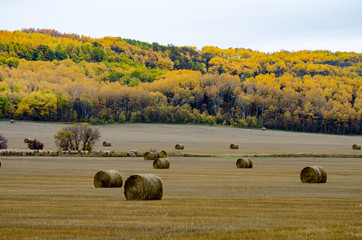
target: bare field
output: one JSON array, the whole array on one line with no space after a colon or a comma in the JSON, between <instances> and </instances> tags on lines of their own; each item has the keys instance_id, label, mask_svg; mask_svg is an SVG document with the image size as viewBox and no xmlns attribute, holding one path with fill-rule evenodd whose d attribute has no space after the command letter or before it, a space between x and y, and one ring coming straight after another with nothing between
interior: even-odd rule
<instances>
[{"instance_id":1,"label":"bare field","mask_svg":"<svg viewBox=\"0 0 362 240\"><path fill-rule=\"evenodd\" d=\"M169 153L175 152L174 146L178 143L183 143L186 149L181 152L201 154L226 154L230 155L251 154L361 154L362 151L351 150L353 144L362 144L362 136L356 136L329 135L321 134L301 133L266 130L268 131L244 129L221 126L170 125L164 124L114 124L112 125L96 126L100 131L102 136L100 141L95 145L94 149L106 150L113 150L117 152L125 152L136 149L142 152L149 151L149 149L165 150ZM55 150L54 136L56 132L66 125L55 123L17 121L14 125L7 121L0 121L0 133L3 133L9 140L9 148L16 149L26 149L27 145L23 142L26 137L38 139L44 143L47 150ZM112 146L106 148L102 146L102 141L112 141ZM232 143L239 145L239 149L235 150L230 150L229 146Z\"/></svg>"},{"instance_id":2,"label":"bare field","mask_svg":"<svg viewBox=\"0 0 362 240\"><path fill-rule=\"evenodd\" d=\"M0 239L362 239L362 168L361 159L353 158L344 159L312 158L253 158L254 167L250 169L237 169L235 166L236 158L169 158L171 165L170 169L161 170L152 168L152 161L146 161L140 158L20 157L2 157L0 172ZM93 178L96 172L103 169L117 169L122 173L124 181L131 175L141 173L153 173L162 178L164 187L164 198L160 201L126 201L123 192L123 188L107 189L96 189L93 185ZM299 177L300 172L303 167L317 164L323 166L328 174L327 184L301 184Z\"/></svg>"},{"instance_id":3,"label":"bare field","mask_svg":"<svg viewBox=\"0 0 362 240\"><path fill-rule=\"evenodd\" d=\"M362 158L251 158L254 166L250 169L238 169L235 165L237 157L169 157L171 169L153 169L151 161L146 161L142 158L50 157L2 157L0 172L0 239L362 239ZM175 143L184 143L186 152L228 154L234 155L248 153L330 153L361 154L351 149L352 143L361 143L361 137L310 134L269 131L248 130L222 127L147 124L101 125L102 140L112 140L111 150L126 151L134 148L144 152L150 148L163 149L172 153ZM96 189L93 185L93 178L98 170L117 169L122 173L124 182L130 175L142 173L154 173L163 180L164 196L161 201L126 201L122 188L108 189ZM47 149L55 149L53 135L64 125L48 123L18 122L14 124L0 121L0 130L9 140L9 148L25 148L24 137L37 138L44 142ZM300 172L305 166L319 165L324 167L328 175L327 184L303 184L300 180ZM237 151L228 148L232 141L240 146ZM95 149L105 149L99 143Z\"/></svg>"}]
</instances>

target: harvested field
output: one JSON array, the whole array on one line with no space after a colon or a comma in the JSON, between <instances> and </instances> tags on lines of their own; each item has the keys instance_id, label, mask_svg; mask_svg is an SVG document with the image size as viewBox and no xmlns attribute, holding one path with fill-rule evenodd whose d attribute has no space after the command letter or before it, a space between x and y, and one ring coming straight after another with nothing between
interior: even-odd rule
<instances>
[{"instance_id":1,"label":"harvested field","mask_svg":"<svg viewBox=\"0 0 362 240\"><path fill-rule=\"evenodd\" d=\"M142 157L134 158L47 157L13 156L15 157L1 157L2 165L0 172L0 239L361 239L362 221L362 164L360 158L334 159L322 158L252 158L254 165L252 171L241 171L235 167L235 158L194 158L168 157L173 167L167 171L152 168L152 162L144 161ZM163 183L163 198L159 201L126 201L122 188L114 189L94 188L93 182L94 173L101 169L115 169L120 169L125 180L133 174L154 174L160 177ZM304 166L322 165L328 173L328 181L324 184L303 184L300 180L300 171Z\"/></svg>"},{"instance_id":2,"label":"harvested field","mask_svg":"<svg viewBox=\"0 0 362 240\"><path fill-rule=\"evenodd\" d=\"M225 126L209 126L153 124L112 124L114 125L94 126L100 129L101 137L100 141L94 146L93 150L107 150L119 152L127 152L131 149L138 149L140 153L144 153L154 148L158 150L164 150L169 154L175 152L175 145L181 142L188 146L183 153L194 154L219 154L239 156L241 154L350 154L357 155L362 153L352 149L351 146L356 143L362 144L362 136L349 136L303 133L276 131L271 130L265 131L227 127ZM16 124L12 124L8 121L0 121L0 131L4 136L8 138L8 149L27 149L27 144L23 143L25 138L36 138L43 142L46 150L56 150L54 139L54 134L67 125L55 123L18 121ZM230 141L237 143L240 149L230 150ZM112 142L112 147L103 147L102 143L105 140Z\"/></svg>"}]
</instances>

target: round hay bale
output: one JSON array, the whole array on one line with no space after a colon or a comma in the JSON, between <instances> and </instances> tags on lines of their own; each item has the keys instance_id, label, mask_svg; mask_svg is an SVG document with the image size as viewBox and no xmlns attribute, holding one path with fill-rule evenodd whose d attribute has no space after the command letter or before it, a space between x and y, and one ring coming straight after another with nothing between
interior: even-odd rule
<instances>
[{"instance_id":1,"label":"round hay bale","mask_svg":"<svg viewBox=\"0 0 362 240\"><path fill-rule=\"evenodd\" d=\"M158 169L169 169L170 165L170 164L167 158L156 158L158 159L154 160L153 164L153 168Z\"/></svg>"},{"instance_id":2,"label":"round hay bale","mask_svg":"<svg viewBox=\"0 0 362 240\"><path fill-rule=\"evenodd\" d=\"M140 174L138 175L133 175L128 178L125 183L124 188L124 194L127 200L161 200L163 196L163 187L161 179L157 176L153 174Z\"/></svg>"},{"instance_id":3,"label":"round hay bale","mask_svg":"<svg viewBox=\"0 0 362 240\"><path fill-rule=\"evenodd\" d=\"M238 149L238 145L234 144L231 144L230 147L230 149Z\"/></svg>"},{"instance_id":4,"label":"round hay bale","mask_svg":"<svg viewBox=\"0 0 362 240\"><path fill-rule=\"evenodd\" d=\"M166 158L167 156L167 155L166 151L163 150L158 153L159 158Z\"/></svg>"},{"instance_id":5,"label":"round hay bale","mask_svg":"<svg viewBox=\"0 0 362 240\"><path fill-rule=\"evenodd\" d=\"M236 167L239 168L251 168L253 167L253 163L250 159L246 158L241 158L237 159L236 163Z\"/></svg>"},{"instance_id":6,"label":"round hay bale","mask_svg":"<svg viewBox=\"0 0 362 240\"><path fill-rule=\"evenodd\" d=\"M267 130L266 127L262 127L262 131L266 131Z\"/></svg>"},{"instance_id":7,"label":"round hay bale","mask_svg":"<svg viewBox=\"0 0 362 240\"><path fill-rule=\"evenodd\" d=\"M94 177L94 186L97 188L118 188L122 187L123 181L122 176L120 172L116 170L102 170L98 172L97 172Z\"/></svg>"},{"instance_id":8,"label":"round hay bale","mask_svg":"<svg viewBox=\"0 0 362 240\"><path fill-rule=\"evenodd\" d=\"M309 166L311 167L306 167L303 169L302 170L300 176L302 182L305 183L325 183L327 180L327 174L323 167L317 166Z\"/></svg>"},{"instance_id":9,"label":"round hay bale","mask_svg":"<svg viewBox=\"0 0 362 240\"><path fill-rule=\"evenodd\" d=\"M136 150L132 150L128 151L131 152L135 153L136 156L138 154L138 150L137 149Z\"/></svg>"},{"instance_id":10,"label":"round hay bale","mask_svg":"<svg viewBox=\"0 0 362 240\"><path fill-rule=\"evenodd\" d=\"M158 158L159 158L159 154L156 152L146 152L144 155L144 160L154 160Z\"/></svg>"},{"instance_id":11,"label":"round hay bale","mask_svg":"<svg viewBox=\"0 0 362 240\"><path fill-rule=\"evenodd\" d=\"M104 147L111 147L111 142L109 141L104 141L103 144Z\"/></svg>"},{"instance_id":12,"label":"round hay bale","mask_svg":"<svg viewBox=\"0 0 362 240\"><path fill-rule=\"evenodd\" d=\"M361 145L355 144L353 144L352 147L353 150L361 150Z\"/></svg>"},{"instance_id":13,"label":"round hay bale","mask_svg":"<svg viewBox=\"0 0 362 240\"><path fill-rule=\"evenodd\" d=\"M127 152L127 157L136 157L136 153L134 152Z\"/></svg>"},{"instance_id":14,"label":"round hay bale","mask_svg":"<svg viewBox=\"0 0 362 240\"><path fill-rule=\"evenodd\" d=\"M176 150L183 150L184 149L184 145L182 144L176 144L175 147Z\"/></svg>"},{"instance_id":15,"label":"round hay bale","mask_svg":"<svg viewBox=\"0 0 362 240\"><path fill-rule=\"evenodd\" d=\"M15 123L16 121L13 119L10 120L11 123Z\"/></svg>"},{"instance_id":16,"label":"round hay bale","mask_svg":"<svg viewBox=\"0 0 362 240\"><path fill-rule=\"evenodd\" d=\"M29 143L33 141L31 138L25 138L24 141L24 143Z\"/></svg>"}]
</instances>

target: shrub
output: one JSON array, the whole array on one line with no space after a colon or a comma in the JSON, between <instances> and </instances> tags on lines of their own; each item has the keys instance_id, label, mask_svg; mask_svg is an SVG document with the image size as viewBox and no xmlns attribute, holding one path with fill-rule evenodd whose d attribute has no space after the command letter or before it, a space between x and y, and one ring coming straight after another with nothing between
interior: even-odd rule
<instances>
[{"instance_id":1,"label":"shrub","mask_svg":"<svg viewBox=\"0 0 362 240\"><path fill-rule=\"evenodd\" d=\"M44 144L36 139L33 139L35 140L29 142L28 145L29 149L34 150L42 150L44 148Z\"/></svg>"},{"instance_id":2,"label":"shrub","mask_svg":"<svg viewBox=\"0 0 362 240\"><path fill-rule=\"evenodd\" d=\"M7 144L8 142L7 138L5 138L1 133L0 135L0 149L7 149Z\"/></svg>"}]
</instances>

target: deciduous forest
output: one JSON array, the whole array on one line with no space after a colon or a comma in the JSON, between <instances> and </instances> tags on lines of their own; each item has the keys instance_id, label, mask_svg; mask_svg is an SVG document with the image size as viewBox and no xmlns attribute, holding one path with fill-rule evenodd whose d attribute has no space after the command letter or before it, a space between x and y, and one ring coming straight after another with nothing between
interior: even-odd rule
<instances>
[{"instance_id":1,"label":"deciduous forest","mask_svg":"<svg viewBox=\"0 0 362 240\"><path fill-rule=\"evenodd\" d=\"M243 48L222 49L208 45L199 50L193 47L164 46L157 43L149 43L116 37L92 38L75 34L65 34L49 29L22 29L22 31L0 31L0 118L30 120L73 122L89 122L95 124L119 122L147 122L221 124L247 128L265 127L273 129L340 134L362 134L362 54L351 52L311 51L306 50L293 52L285 51L266 53Z\"/></svg>"}]
</instances>

